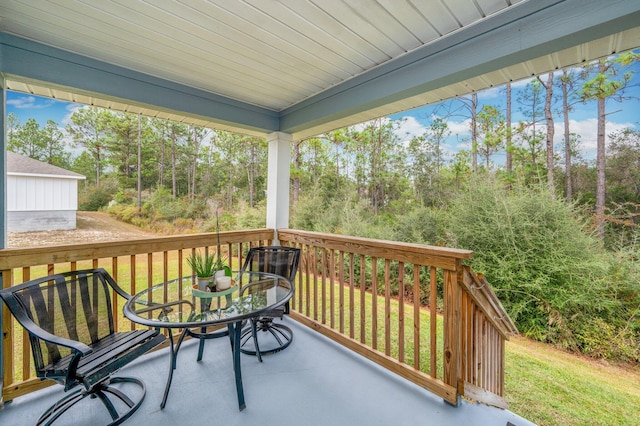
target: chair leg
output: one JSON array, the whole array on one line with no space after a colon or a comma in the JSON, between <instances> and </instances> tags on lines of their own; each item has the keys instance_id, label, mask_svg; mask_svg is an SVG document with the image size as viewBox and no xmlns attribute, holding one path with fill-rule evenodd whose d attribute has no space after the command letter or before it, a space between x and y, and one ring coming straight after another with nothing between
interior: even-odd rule
<instances>
[{"instance_id":1,"label":"chair leg","mask_svg":"<svg viewBox=\"0 0 640 426\"><path fill-rule=\"evenodd\" d=\"M247 327L242 331L241 352L245 354L259 356L260 360L263 355L269 354L281 351L290 345L293 339L293 333L291 329L284 325L273 322L271 318L265 319L257 319L256 324L255 332L253 327ZM273 337L270 341L259 343L261 332ZM250 339L253 341L253 347L248 343Z\"/></svg>"},{"instance_id":2,"label":"chair leg","mask_svg":"<svg viewBox=\"0 0 640 426\"><path fill-rule=\"evenodd\" d=\"M81 400L86 396L80 388L79 390L75 391L58 401L44 412L37 421L36 425L50 425L73 405Z\"/></svg>"},{"instance_id":3,"label":"chair leg","mask_svg":"<svg viewBox=\"0 0 640 426\"><path fill-rule=\"evenodd\" d=\"M113 421L107 426L115 426L120 424L129 418L141 406L146 394L146 388L143 382L139 379L128 377L113 377L108 382L98 384L88 391L83 389L74 392L66 396L56 403L43 413L37 423L37 425L50 425L75 404L87 397L96 397L104 404ZM138 400L135 402L120 390L109 385L117 383L131 383L137 385L141 388L142 393ZM116 397L122 401L128 408L122 415L117 410L112 402L106 394L108 393Z\"/></svg>"}]
</instances>

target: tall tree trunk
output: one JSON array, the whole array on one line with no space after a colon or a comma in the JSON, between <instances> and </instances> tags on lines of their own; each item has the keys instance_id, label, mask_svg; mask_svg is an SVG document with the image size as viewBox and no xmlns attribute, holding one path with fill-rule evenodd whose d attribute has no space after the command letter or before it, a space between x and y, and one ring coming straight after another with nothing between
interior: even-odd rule
<instances>
[{"instance_id":1,"label":"tall tree trunk","mask_svg":"<svg viewBox=\"0 0 640 426\"><path fill-rule=\"evenodd\" d=\"M101 184L100 180L101 174L101 150L99 146L97 146L96 149L96 185L99 189Z\"/></svg>"},{"instance_id":2,"label":"tall tree trunk","mask_svg":"<svg viewBox=\"0 0 640 426\"><path fill-rule=\"evenodd\" d=\"M197 165L200 147L199 135L197 135L195 126L192 130L193 144L194 149L193 154L192 172L191 195L191 200L194 201L195 199L196 185L197 169Z\"/></svg>"},{"instance_id":3,"label":"tall tree trunk","mask_svg":"<svg viewBox=\"0 0 640 426\"><path fill-rule=\"evenodd\" d=\"M142 192L141 185L141 157L142 153L141 132L141 117L139 113L138 118L138 138L137 169L137 203L138 213L141 213L141 190Z\"/></svg>"},{"instance_id":4,"label":"tall tree trunk","mask_svg":"<svg viewBox=\"0 0 640 426\"><path fill-rule=\"evenodd\" d=\"M229 158L228 165L228 191L227 208L231 208L233 201L233 166L230 159Z\"/></svg>"},{"instance_id":5,"label":"tall tree trunk","mask_svg":"<svg viewBox=\"0 0 640 426\"><path fill-rule=\"evenodd\" d=\"M553 87L554 73L550 72L548 75L548 79L545 85L546 92L545 107L545 115L547 131L546 144L547 181L548 187L551 194L555 194L554 171L554 147L553 143L554 135L554 120L551 107L553 94Z\"/></svg>"},{"instance_id":6,"label":"tall tree trunk","mask_svg":"<svg viewBox=\"0 0 640 426\"><path fill-rule=\"evenodd\" d=\"M175 129L172 125L171 141L172 139L171 156L172 182L172 190L173 200L176 200L177 196L176 177L176 140Z\"/></svg>"},{"instance_id":7,"label":"tall tree trunk","mask_svg":"<svg viewBox=\"0 0 640 426\"><path fill-rule=\"evenodd\" d=\"M250 162L248 170L249 196L249 206L254 208L255 198L255 157L256 145L252 140L250 147Z\"/></svg>"},{"instance_id":8,"label":"tall tree trunk","mask_svg":"<svg viewBox=\"0 0 640 426\"><path fill-rule=\"evenodd\" d=\"M165 157L165 136L164 133L161 137L160 142L160 157L158 175L159 175L158 180L158 187L160 187L164 185L164 179Z\"/></svg>"},{"instance_id":9,"label":"tall tree trunk","mask_svg":"<svg viewBox=\"0 0 640 426\"><path fill-rule=\"evenodd\" d=\"M293 147L293 165L296 172L293 178L293 183L292 196L294 205L298 201L299 197L300 189L300 179L299 175L300 163L300 146L303 141L297 141L299 142L294 142Z\"/></svg>"},{"instance_id":10,"label":"tall tree trunk","mask_svg":"<svg viewBox=\"0 0 640 426\"><path fill-rule=\"evenodd\" d=\"M596 170L596 199L595 203L596 225L596 231L598 236L604 240L605 233L604 226L605 200L605 121L606 117L605 98L598 98L597 103L598 112L597 127L597 147ZM601 63L600 67L604 67ZM605 71L599 71L602 73Z\"/></svg>"},{"instance_id":11,"label":"tall tree trunk","mask_svg":"<svg viewBox=\"0 0 640 426\"><path fill-rule=\"evenodd\" d=\"M565 182L566 202L569 203L572 201L572 188L571 165L572 156L571 149L569 118L568 91L568 73L565 68L563 71L562 85L563 107L564 131L565 178Z\"/></svg>"},{"instance_id":12,"label":"tall tree trunk","mask_svg":"<svg viewBox=\"0 0 640 426\"><path fill-rule=\"evenodd\" d=\"M506 88L506 142L506 171L509 176L512 172L512 130L511 132L512 124L512 92L511 83L507 83Z\"/></svg>"},{"instance_id":13,"label":"tall tree trunk","mask_svg":"<svg viewBox=\"0 0 640 426\"><path fill-rule=\"evenodd\" d=\"M471 96L471 128L472 150L472 164L473 172L477 174L478 168L478 154L477 131L477 105L478 101L477 98L477 94L474 92Z\"/></svg>"}]
</instances>

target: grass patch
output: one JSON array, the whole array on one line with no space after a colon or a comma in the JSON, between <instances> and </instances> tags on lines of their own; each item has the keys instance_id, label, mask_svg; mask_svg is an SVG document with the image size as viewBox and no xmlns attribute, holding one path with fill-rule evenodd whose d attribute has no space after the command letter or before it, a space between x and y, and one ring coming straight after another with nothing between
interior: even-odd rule
<instances>
[{"instance_id":1,"label":"grass patch","mask_svg":"<svg viewBox=\"0 0 640 426\"><path fill-rule=\"evenodd\" d=\"M540 425L638 425L640 417L640 369L636 367L622 368L562 351L548 345L517 336L507 342L505 350L506 360L505 385L505 395L510 404L510 410Z\"/></svg>"}]
</instances>

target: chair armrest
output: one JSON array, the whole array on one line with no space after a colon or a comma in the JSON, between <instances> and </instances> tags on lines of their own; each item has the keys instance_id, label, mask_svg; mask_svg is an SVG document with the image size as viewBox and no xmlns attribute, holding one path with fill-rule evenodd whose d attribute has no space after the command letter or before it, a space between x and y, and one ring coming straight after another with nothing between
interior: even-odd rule
<instances>
[{"instance_id":1,"label":"chair armrest","mask_svg":"<svg viewBox=\"0 0 640 426\"><path fill-rule=\"evenodd\" d=\"M54 335L40 327L26 315L22 313L17 314L12 312L16 319L28 332L30 334L37 337L37 338L56 345L67 347L83 355L89 354L92 350L89 346L81 342Z\"/></svg>"}]
</instances>

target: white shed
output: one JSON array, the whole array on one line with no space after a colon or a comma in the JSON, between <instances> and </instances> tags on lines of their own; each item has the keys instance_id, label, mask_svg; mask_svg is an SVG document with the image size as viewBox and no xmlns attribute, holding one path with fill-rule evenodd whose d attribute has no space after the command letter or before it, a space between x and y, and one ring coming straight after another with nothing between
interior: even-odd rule
<instances>
[{"instance_id":1,"label":"white shed","mask_svg":"<svg viewBox=\"0 0 640 426\"><path fill-rule=\"evenodd\" d=\"M76 214L78 202L77 191L78 180L85 180L85 176L11 152L7 152L7 231L16 232L76 229Z\"/></svg>"}]
</instances>

